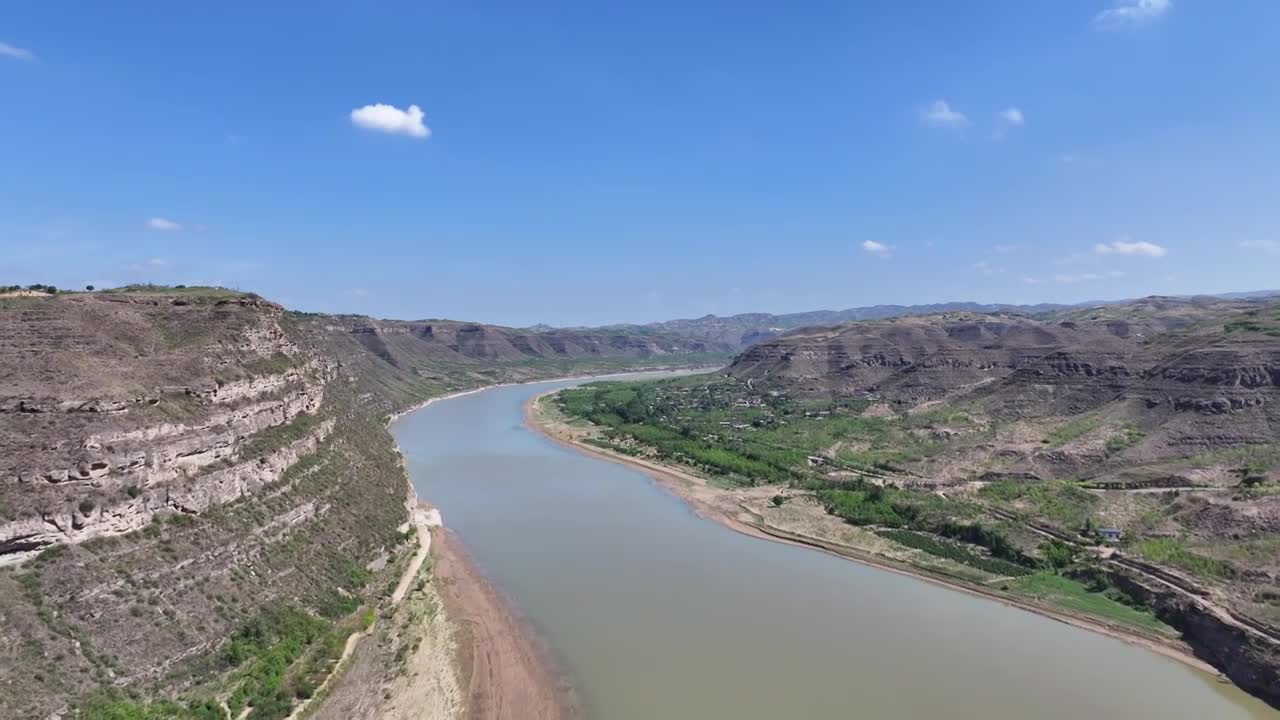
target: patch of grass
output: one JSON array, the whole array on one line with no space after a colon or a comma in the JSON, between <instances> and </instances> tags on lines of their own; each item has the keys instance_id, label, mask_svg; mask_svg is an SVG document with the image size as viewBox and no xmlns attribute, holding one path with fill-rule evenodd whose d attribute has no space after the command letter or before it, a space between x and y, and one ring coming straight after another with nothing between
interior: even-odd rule
<instances>
[{"instance_id":1,"label":"patch of grass","mask_svg":"<svg viewBox=\"0 0 1280 720\"><path fill-rule=\"evenodd\" d=\"M252 375L261 376L280 375L294 367L294 360L279 351L268 357L256 359L244 364L245 371Z\"/></svg>"},{"instance_id":2,"label":"patch of grass","mask_svg":"<svg viewBox=\"0 0 1280 720\"><path fill-rule=\"evenodd\" d=\"M1140 442L1145 438L1145 433L1137 428L1130 425L1126 425L1117 433L1107 438L1104 445L1104 451L1109 456L1118 454Z\"/></svg>"},{"instance_id":3,"label":"patch of grass","mask_svg":"<svg viewBox=\"0 0 1280 720\"><path fill-rule=\"evenodd\" d=\"M1048 571L1041 571L1012 580L1006 584L1009 591L1032 598L1051 606L1055 606L1081 614L1161 634L1168 634L1172 632L1170 628L1155 617L1149 610L1125 604L1110 596L1105 592L1094 591L1079 581Z\"/></svg>"},{"instance_id":4,"label":"patch of grass","mask_svg":"<svg viewBox=\"0 0 1280 720\"><path fill-rule=\"evenodd\" d=\"M1192 552L1180 538L1149 538L1137 542L1130 548L1143 558L1157 564L1168 565L1184 570L1195 576L1206 579L1231 580L1238 576L1239 572L1232 563Z\"/></svg>"},{"instance_id":5,"label":"patch of grass","mask_svg":"<svg viewBox=\"0 0 1280 720\"><path fill-rule=\"evenodd\" d=\"M1093 432L1099 428L1102 423L1101 418L1093 415L1087 415L1075 418L1050 431L1045 438L1047 444L1053 447L1065 445Z\"/></svg>"},{"instance_id":6,"label":"patch of grass","mask_svg":"<svg viewBox=\"0 0 1280 720\"><path fill-rule=\"evenodd\" d=\"M1071 483L1063 481L1025 482L1002 480L987 484L979 491L979 495L1001 506L1035 517L1042 518L1061 528L1073 531L1082 530L1088 526L1093 515L1101 504L1099 498Z\"/></svg>"},{"instance_id":7,"label":"patch of grass","mask_svg":"<svg viewBox=\"0 0 1280 720\"><path fill-rule=\"evenodd\" d=\"M1270 563L1280 556L1280 537L1270 536L1250 540L1222 542L1195 548L1198 553L1247 566L1256 566Z\"/></svg>"},{"instance_id":8,"label":"patch of grass","mask_svg":"<svg viewBox=\"0 0 1280 720\"><path fill-rule=\"evenodd\" d=\"M301 413L288 423L267 428L251 436L241 447L240 454L242 458L250 459L264 456L300 440L315 430L322 421L318 415L310 413Z\"/></svg>"},{"instance_id":9,"label":"patch of grass","mask_svg":"<svg viewBox=\"0 0 1280 720\"><path fill-rule=\"evenodd\" d=\"M897 528L908 526L917 516L911 505L895 501L897 493L874 485L870 485L863 488L849 490L843 489L826 489L817 491L817 496L828 513L840 517L853 525L875 525Z\"/></svg>"},{"instance_id":10,"label":"patch of grass","mask_svg":"<svg viewBox=\"0 0 1280 720\"><path fill-rule=\"evenodd\" d=\"M1034 572L1030 568L1002 559L980 555L959 543L943 541L928 535L907 530L891 529L887 530L876 530L876 534L908 547L924 551L929 554L976 568L995 575L1008 576L1021 576Z\"/></svg>"},{"instance_id":11,"label":"patch of grass","mask_svg":"<svg viewBox=\"0 0 1280 720\"><path fill-rule=\"evenodd\" d=\"M1224 332L1229 333L1256 332L1272 337L1280 337L1280 324L1269 323L1256 320L1248 320L1242 319L1228 322L1224 324Z\"/></svg>"},{"instance_id":12,"label":"patch of grass","mask_svg":"<svg viewBox=\"0 0 1280 720\"><path fill-rule=\"evenodd\" d=\"M225 716L221 708L212 700L193 701L186 704L166 700L153 702L141 702L125 697L114 691L99 691L78 708L78 717L82 720L224 720Z\"/></svg>"}]
</instances>

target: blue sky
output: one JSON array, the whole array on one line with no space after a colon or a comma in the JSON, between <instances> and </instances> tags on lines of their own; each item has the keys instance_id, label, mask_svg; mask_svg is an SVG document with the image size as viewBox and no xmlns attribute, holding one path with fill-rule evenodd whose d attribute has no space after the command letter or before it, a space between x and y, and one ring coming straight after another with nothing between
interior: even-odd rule
<instances>
[{"instance_id":1,"label":"blue sky","mask_svg":"<svg viewBox=\"0 0 1280 720\"><path fill-rule=\"evenodd\" d=\"M133 282L216 283L254 290L298 309L360 312L389 317L454 317L512 324L589 324L719 314L961 300L1035 302L1280 287L1280 4L1266 0L1015 0L765 3L756 1L267 3L71 2L7 3L0 18L0 281L81 286Z\"/></svg>"}]
</instances>

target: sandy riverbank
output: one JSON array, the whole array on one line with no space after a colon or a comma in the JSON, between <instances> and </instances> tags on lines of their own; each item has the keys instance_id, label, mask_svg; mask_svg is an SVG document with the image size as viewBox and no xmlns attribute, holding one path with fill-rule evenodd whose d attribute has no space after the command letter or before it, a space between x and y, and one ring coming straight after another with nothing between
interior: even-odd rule
<instances>
[{"instance_id":1,"label":"sandy riverbank","mask_svg":"<svg viewBox=\"0 0 1280 720\"><path fill-rule=\"evenodd\" d=\"M749 508L742 502L741 491L716 488L704 478L679 468L615 452L582 442L590 433L588 429L551 418L538 410L538 402L555 391L550 391L531 398L525 405L525 426L578 453L630 466L647 474L663 487L686 502L700 516L752 537L813 549L941 586L951 590L982 597L1080 628L1121 640L1183 663L1205 673L1221 677L1217 670L1194 655L1187 646L1173 639L1165 640L1125 628L1038 604L978 585L929 574L913 566L789 528L769 525L755 509ZM765 489L770 494L776 489Z\"/></svg>"},{"instance_id":2,"label":"sandy riverbank","mask_svg":"<svg viewBox=\"0 0 1280 720\"><path fill-rule=\"evenodd\" d=\"M437 534L435 580L447 616L454 628L467 720L559 720L576 716L574 700L567 684L560 681L531 630L483 576L452 533L446 530Z\"/></svg>"}]
</instances>

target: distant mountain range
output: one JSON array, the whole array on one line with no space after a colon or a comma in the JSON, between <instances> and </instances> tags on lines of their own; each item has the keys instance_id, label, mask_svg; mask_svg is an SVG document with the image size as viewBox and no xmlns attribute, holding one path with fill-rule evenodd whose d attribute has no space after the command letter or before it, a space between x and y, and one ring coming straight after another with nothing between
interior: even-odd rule
<instances>
[{"instance_id":1,"label":"distant mountain range","mask_svg":"<svg viewBox=\"0 0 1280 720\"><path fill-rule=\"evenodd\" d=\"M670 320L656 323L615 325L600 329L610 329L679 336L740 350L798 328L842 325L851 322L887 319L893 317L963 312L978 313L1008 313L1032 316L1039 316L1103 306L1130 303L1134 300L1111 301L1092 301L1074 304L1041 303L1028 305L995 303L954 302L914 305L887 304L838 310L819 310L787 314L747 313L725 316L707 315L699 318ZM1280 289L1199 296L1182 296L1178 299L1191 300L1197 297L1220 299L1251 299L1280 296ZM529 329L538 332L551 331L555 328L540 325Z\"/></svg>"}]
</instances>

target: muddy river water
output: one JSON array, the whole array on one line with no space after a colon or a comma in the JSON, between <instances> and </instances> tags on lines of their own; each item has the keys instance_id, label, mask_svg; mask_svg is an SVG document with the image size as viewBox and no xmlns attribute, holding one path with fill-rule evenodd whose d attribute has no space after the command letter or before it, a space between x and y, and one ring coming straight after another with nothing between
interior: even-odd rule
<instances>
[{"instance_id":1,"label":"muddy river water","mask_svg":"<svg viewBox=\"0 0 1280 720\"><path fill-rule=\"evenodd\" d=\"M575 690L584 716L608 720L876 718L920 719L951 718L1076 720L1094 718L1218 720L1280 718L1279 714L1226 683L1144 649L997 603L802 548L747 537L702 518L639 471L567 450L522 426L523 404L536 394L581 380L498 388L435 403L398 420L392 427L419 495L435 505L481 569L527 619Z\"/></svg>"}]
</instances>

